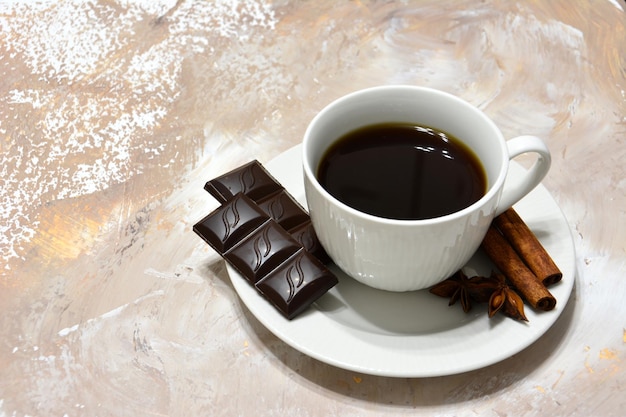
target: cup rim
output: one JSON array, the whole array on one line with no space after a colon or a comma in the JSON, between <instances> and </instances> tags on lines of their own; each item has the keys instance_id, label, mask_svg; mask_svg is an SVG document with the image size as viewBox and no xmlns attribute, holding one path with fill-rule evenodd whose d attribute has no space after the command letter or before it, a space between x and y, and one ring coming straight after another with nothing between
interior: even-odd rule
<instances>
[{"instance_id":1,"label":"cup rim","mask_svg":"<svg viewBox=\"0 0 626 417\"><path fill-rule=\"evenodd\" d=\"M354 216L363 220L394 226L403 226L426 225L441 223L458 219L478 210L494 197L502 188L505 180L509 162L508 152L505 140L500 130L492 120L480 109L457 96L435 88L409 85L384 85L357 90L342 96L332 101L316 114L307 127L302 142L302 164L305 177L321 196L329 202ZM460 105L470 109L479 116L488 127L496 134L501 149L502 161L500 170L496 178L487 191L480 199L468 206L458 211L441 216L423 219L396 219L377 216L360 211L340 201L326 190L319 182L313 170L318 167L310 167L307 144L309 140L314 126L324 117L336 107L340 106L345 101L353 100L355 96L361 96L365 94L374 94L382 90L412 91L416 93L424 93L440 95ZM496 204L494 211L498 208Z\"/></svg>"}]
</instances>

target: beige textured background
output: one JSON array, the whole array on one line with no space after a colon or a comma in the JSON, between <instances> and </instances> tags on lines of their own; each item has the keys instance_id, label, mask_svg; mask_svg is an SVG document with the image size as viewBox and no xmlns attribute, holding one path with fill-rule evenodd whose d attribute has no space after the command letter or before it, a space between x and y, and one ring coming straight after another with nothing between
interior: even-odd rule
<instances>
[{"instance_id":1,"label":"beige textured background","mask_svg":"<svg viewBox=\"0 0 626 417\"><path fill-rule=\"evenodd\" d=\"M267 0L127 1L0 2L0 416L133 416L146 415L276 416L485 415L626 415L626 263L626 4L623 0L569 1L426 0L420 1L273 1ZM455 93L483 109L508 137L532 133L545 139L553 154L553 168L544 183L563 209L575 237L578 273L575 290L561 318L537 343L506 361L468 374L428 379L394 379L361 375L324 365L288 347L270 333L239 302L220 259L189 230L211 204L201 185L208 179L255 157L264 163L299 142L311 117L329 101L355 89L393 83L424 85Z\"/></svg>"}]
</instances>

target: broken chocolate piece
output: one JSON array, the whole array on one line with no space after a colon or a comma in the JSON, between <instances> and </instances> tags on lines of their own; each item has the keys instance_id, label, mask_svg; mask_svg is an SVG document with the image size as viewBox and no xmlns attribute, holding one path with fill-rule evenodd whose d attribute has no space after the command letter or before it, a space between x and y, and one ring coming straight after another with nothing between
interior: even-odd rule
<instances>
[{"instance_id":1,"label":"broken chocolate piece","mask_svg":"<svg viewBox=\"0 0 626 417\"><path fill-rule=\"evenodd\" d=\"M316 258L304 250L300 250L283 264L265 277L256 284L257 289L287 317L291 319L301 312L332 287L337 284L337 278Z\"/></svg>"}]
</instances>

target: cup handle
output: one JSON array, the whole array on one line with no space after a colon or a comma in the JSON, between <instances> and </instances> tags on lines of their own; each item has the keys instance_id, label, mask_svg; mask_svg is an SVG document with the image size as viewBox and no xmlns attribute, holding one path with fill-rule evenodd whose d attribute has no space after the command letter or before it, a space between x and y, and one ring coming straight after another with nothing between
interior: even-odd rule
<instances>
[{"instance_id":1,"label":"cup handle","mask_svg":"<svg viewBox=\"0 0 626 417\"><path fill-rule=\"evenodd\" d=\"M505 182L505 186L496 211L496 216L502 213L511 207L532 190L543 180L549 170L551 163L551 155L548 148L542 140L534 136L519 136L507 141L506 143L510 160L524 153L532 152L537 154L537 159L529 170L518 180L512 182L507 173L507 178Z\"/></svg>"}]
</instances>

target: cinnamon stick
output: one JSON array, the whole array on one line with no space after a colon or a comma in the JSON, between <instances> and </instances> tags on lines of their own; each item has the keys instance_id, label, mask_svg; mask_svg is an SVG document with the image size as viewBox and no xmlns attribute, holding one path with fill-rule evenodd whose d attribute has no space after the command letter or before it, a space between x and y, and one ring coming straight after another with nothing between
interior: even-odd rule
<instances>
[{"instance_id":1,"label":"cinnamon stick","mask_svg":"<svg viewBox=\"0 0 626 417\"><path fill-rule=\"evenodd\" d=\"M492 223L481 245L483 249L495 265L507 278L514 287L533 308L546 311L551 310L556 306L556 299L549 291L542 282L525 264L513 248Z\"/></svg>"},{"instance_id":2,"label":"cinnamon stick","mask_svg":"<svg viewBox=\"0 0 626 417\"><path fill-rule=\"evenodd\" d=\"M562 277L562 273L556 265L553 260L532 231L512 207L494 219L495 224L502 234L515 250L519 256L533 273L542 281L545 286L550 286L560 281Z\"/></svg>"}]
</instances>

